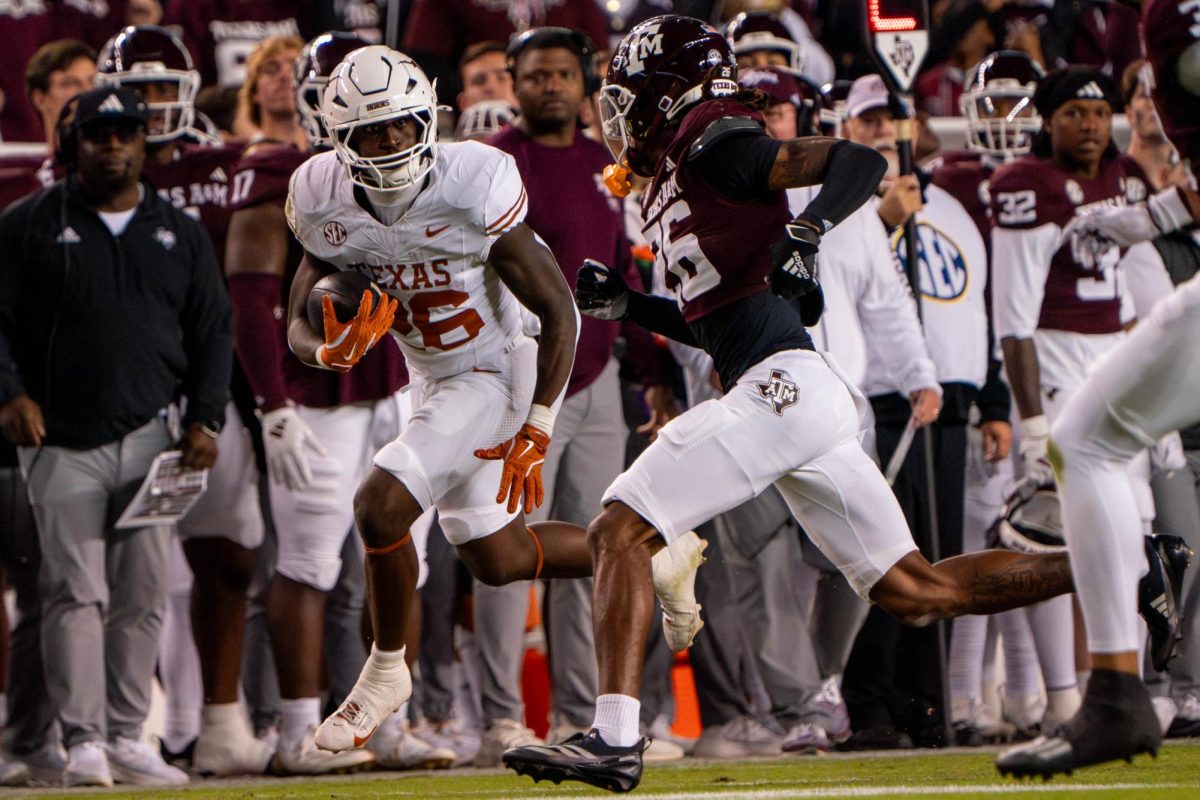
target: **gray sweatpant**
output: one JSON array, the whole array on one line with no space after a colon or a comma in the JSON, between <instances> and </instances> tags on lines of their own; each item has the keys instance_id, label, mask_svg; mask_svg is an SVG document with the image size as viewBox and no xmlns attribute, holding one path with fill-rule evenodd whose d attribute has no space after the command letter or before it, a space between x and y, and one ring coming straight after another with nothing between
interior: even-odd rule
<instances>
[{"instance_id":1,"label":"gray sweatpant","mask_svg":"<svg viewBox=\"0 0 1200 800\"><path fill-rule=\"evenodd\" d=\"M165 422L157 417L119 440L87 451L59 447L21 448L19 454L38 528L42 557L39 580L43 611L42 644L48 695L58 710L65 746L120 737L138 739L149 709L158 638L166 602L169 526L116 531L112 526L136 491L154 457L172 444Z\"/></svg>"},{"instance_id":2,"label":"gray sweatpant","mask_svg":"<svg viewBox=\"0 0 1200 800\"><path fill-rule=\"evenodd\" d=\"M552 518L586 527L600 511L603 492L622 469L628 430L623 419L617 361L611 360L593 383L565 400L559 412L542 472L546 501L527 518L531 523ZM553 709L573 725L588 726L592 722L597 683L592 624L592 579L546 581L545 622L549 653ZM482 687L485 722L498 718L523 720L520 681L529 582L520 582L501 587L487 587L475 581L475 630L484 666Z\"/></svg>"}]
</instances>

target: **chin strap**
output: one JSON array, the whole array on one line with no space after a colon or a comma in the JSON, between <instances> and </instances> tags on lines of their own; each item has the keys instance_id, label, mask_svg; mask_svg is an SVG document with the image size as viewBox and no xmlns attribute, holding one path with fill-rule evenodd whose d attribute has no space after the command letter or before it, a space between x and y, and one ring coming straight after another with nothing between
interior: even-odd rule
<instances>
[{"instance_id":1,"label":"chin strap","mask_svg":"<svg viewBox=\"0 0 1200 800\"><path fill-rule=\"evenodd\" d=\"M612 195L618 199L622 199L628 196L632 190L632 186L630 178L631 172L626 161L619 164L608 164L603 171L603 183Z\"/></svg>"}]
</instances>

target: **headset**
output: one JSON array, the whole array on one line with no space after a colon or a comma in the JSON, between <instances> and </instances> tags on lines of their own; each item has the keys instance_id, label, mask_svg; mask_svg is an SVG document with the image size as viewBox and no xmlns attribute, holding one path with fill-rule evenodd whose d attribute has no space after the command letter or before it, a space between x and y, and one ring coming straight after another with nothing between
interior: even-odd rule
<instances>
[{"instance_id":1,"label":"headset","mask_svg":"<svg viewBox=\"0 0 1200 800\"><path fill-rule=\"evenodd\" d=\"M513 38L508 45L505 52L507 70L516 81L516 63L520 55L527 49L546 49L560 47L570 50L578 57L582 71L585 94L589 96L600 90L601 79L597 71L596 49L589 37L581 31L552 26L531 29Z\"/></svg>"},{"instance_id":2,"label":"headset","mask_svg":"<svg viewBox=\"0 0 1200 800\"><path fill-rule=\"evenodd\" d=\"M77 154L78 150L77 131L72 130L74 112L78 104L78 94L67 101L60 112L56 125L57 142L55 144L54 157L64 168L68 174L74 171L77 166Z\"/></svg>"}]
</instances>

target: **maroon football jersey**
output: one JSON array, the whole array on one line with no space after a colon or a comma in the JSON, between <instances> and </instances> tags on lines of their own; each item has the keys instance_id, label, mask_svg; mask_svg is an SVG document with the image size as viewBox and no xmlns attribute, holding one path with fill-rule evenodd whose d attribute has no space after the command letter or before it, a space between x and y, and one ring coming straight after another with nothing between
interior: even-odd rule
<instances>
[{"instance_id":1,"label":"maroon football jersey","mask_svg":"<svg viewBox=\"0 0 1200 800\"><path fill-rule=\"evenodd\" d=\"M1177 60L1187 48L1200 41L1200 5L1188 0L1147 0L1143 7L1143 32L1146 52L1155 74L1154 100L1166 134L1184 158L1190 159L1194 174L1200 176L1200 98L1180 85L1176 71Z\"/></svg>"},{"instance_id":2,"label":"maroon football jersey","mask_svg":"<svg viewBox=\"0 0 1200 800\"><path fill-rule=\"evenodd\" d=\"M624 236L622 204L605 189L601 179L604 168L613 160L606 148L577 131L571 147L550 147L537 142L516 127L509 125L486 142L513 156L527 190L528 206L525 222L545 240L570 286L575 286L579 268L587 257L617 268L625 267L625 280L636 287L641 281L628 254L628 244ZM581 323L575 359L567 390L567 397L587 387L598 377L612 356L612 349L621 327L619 323L584 316Z\"/></svg>"},{"instance_id":3,"label":"maroon football jersey","mask_svg":"<svg viewBox=\"0 0 1200 800\"><path fill-rule=\"evenodd\" d=\"M292 355L287 345L286 312L289 291L303 253L299 243L288 233L289 253L279 303L274 315L278 322L275 328L283 358L281 368L288 399L307 407L326 408L362 401L374 401L389 396L408 383L408 375L402 354L390 336L375 346L352 370L344 374L309 367ZM239 191L231 206L231 212L270 203L282 208L287 199L291 174L311 155L288 145L259 145L250 149L237 165L233 179ZM261 380L251 367L245 367L247 378L255 394L262 398Z\"/></svg>"},{"instance_id":4,"label":"maroon football jersey","mask_svg":"<svg viewBox=\"0 0 1200 800\"><path fill-rule=\"evenodd\" d=\"M205 85L237 86L244 81L246 60L261 40L270 36L295 35L306 41L316 34L316 13L313 0L170 0L166 7L162 24L178 26Z\"/></svg>"},{"instance_id":5,"label":"maroon football jersey","mask_svg":"<svg viewBox=\"0 0 1200 800\"><path fill-rule=\"evenodd\" d=\"M997 169L991 181L992 213L997 229L1030 230L1050 224L1062 229L1076 216L1087 214L1105 206L1119 206L1146 199L1146 186L1140 178L1131 174L1128 159L1121 157L1102 161L1097 176L1090 180L1073 177L1048 159L1027 155ZM1089 334L1105 334L1121 331L1119 280L1101 280L1096 270L1086 269L1073 258L1069 241L1065 241L1053 252L1037 327Z\"/></svg>"},{"instance_id":6,"label":"maroon football jersey","mask_svg":"<svg viewBox=\"0 0 1200 800\"><path fill-rule=\"evenodd\" d=\"M10 156L0 159L0 210L1 210L36 190L47 187L62 177L62 173L53 160L43 155L30 155L28 156Z\"/></svg>"},{"instance_id":7,"label":"maroon football jersey","mask_svg":"<svg viewBox=\"0 0 1200 800\"><path fill-rule=\"evenodd\" d=\"M91 19L78 5L61 0L0 0L0 82L3 100L0 104L0 139L9 142L43 142L45 136L41 117L28 98L25 90L24 76L29 60L42 45L60 38L82 39Z\"/></svg>"},{"instance_id":8,"label":"maroon football jersey","mask_svg":"<svg viewBox=\"0 0 1200 800\"><path fill-rule=\"evenodd\" d=\"M990 245L990 183L995 167L991 161L977 152L964 150L942 154L932 168L932 182L952 195L968 212L977 226L986 244Z\"/></svg>"},{"instance_id":9,"label":"maroon football jersey","mask_svg":"<svg viewBox=\"0 0 1200 800\"><path fill-rule=\"evenodd\" d=\"M771 267L769 245L779 239L786 223L791 220L785 191L772 192L768 198L736 202L718 194L689 166L688 150L712 123L727 117L748 117L761 122L761 116L734 100L716 100L700 103L685 115L678 133L668 147L661 166L642 199L644 230L657 257L664 260L666 287L677 297L686 321L693 321L726 304L767 290L766 277Z\"/></svg>"},{"instance_id":10,"label":"maroon football jersey","mask_svg":"<svg viewBox=\"0 0 1200 800\"><path fill-rule=\"evenodd\" d=\"M223 262L224 245L230 211L230 199L236 188L231 179L241 155L241 148L236 146L210 146L184 145L179 147L174 158L165 165L154 164L148 158L143 172L165 200L201 222L210 236L219 262Z\"/></svg>"},{"instance_id":11,"label":"maroon football jersey","mask_svg":"<svg viewBox=\"0 0 1200 800\"><path fill-rule=\"evenodd\" d=\"M510 0L506 2L491 0L415 0L410 11L402 41L402 50L433 54L457 59L468 45L484 41L507 42L516 31L534 27L555 26L584 31L597 47L603 49L607 41L608 23L595 0Z\"/></svg>"}]
</instances>

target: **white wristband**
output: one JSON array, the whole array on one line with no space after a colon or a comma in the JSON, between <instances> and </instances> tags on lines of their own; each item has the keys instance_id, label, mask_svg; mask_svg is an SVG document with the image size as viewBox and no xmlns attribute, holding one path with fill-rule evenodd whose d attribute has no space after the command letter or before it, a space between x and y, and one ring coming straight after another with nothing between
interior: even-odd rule
<instances>
[{"instance_id":1,"label":"white wristband","mask_svg":"<svg viewBox=\"0 0 1200 800\"><path fill-rule=\"evenodd\" d=\"M1023 436L1038 438L1048 438L1050 431L1048 420L1046 416L1043 414L1021 420L1021 431Z\"/></svg>"},{"instance_id":2,"label":"white wristband","mask_svg":"<svg viewBox=\"0 0 1200 800\"><path fill-rule=\"evenodd\" d=\"M530 409L526 422L549 437L552 433L556 417L555 412L549 407L537 404L533 404Z\"/></svg>"},{"instance_id":3,"label":"white wristband","mask_svg":"<svg viewBox=\"0 0 1200 800\"><path fill-rule=\"evenodd\" d=\"M1190 210L1182 195L1182 191L1174 186L1153 195L1147 200L1147 207L1155 224L1164 234L1177 230L1193 223Z\"/></svg>"}]
</instances>

